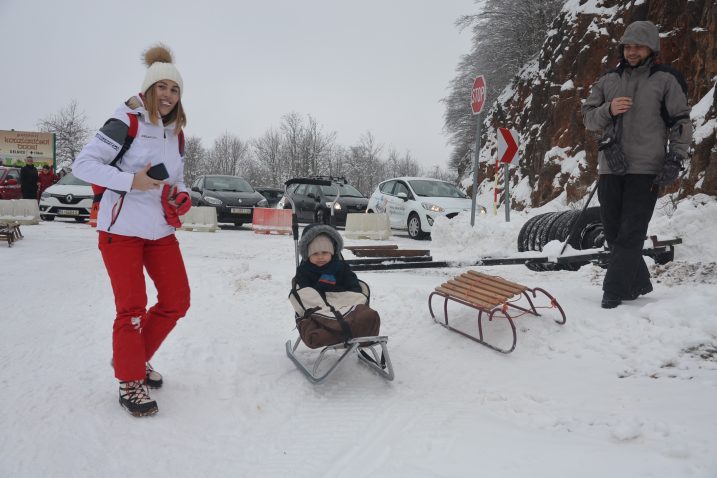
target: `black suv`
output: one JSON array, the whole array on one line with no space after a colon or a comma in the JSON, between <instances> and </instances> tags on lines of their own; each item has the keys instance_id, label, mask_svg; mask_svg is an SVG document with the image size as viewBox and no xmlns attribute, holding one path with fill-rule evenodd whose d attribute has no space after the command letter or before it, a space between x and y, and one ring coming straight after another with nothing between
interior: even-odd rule
<instances>
[{"instance_id":1,"label":"black suv","mask_svg":"<svg viewBox=\"0 0 717 478\"><path fill-rule=\"evenodd\" d=\"M238 176L222 175L204 175L197 178L192 184L190 194L192 206L208 206L216 208L218 222L229 222L239 226L245 223L252 223L254 207L267 207L267 200L244 179Z\"/></svg>"},{"instance_id":2,"label":"black suv","mask_svg":"<svg viewBox=\"0 0 717 478\"><path fill-rule=\"evenodd\" d=\"M259 186L259 187L254 188L267 199L268 203L268 207L274 208L283 196L284 190L280 188Z\"/></svg>"},{"instance_id":3,"label":"black suv","mask_svg":"<svg viewBox=\"0 0 717 478\"><path fill-rule=\"evenodd\" d=\"M291 184L287 189L287 193L295 203L297 219L302 222L315 222L327 224L331 224L331 207L337 197L337 187L340 194L339 199L333 207L334 215L333 225L345 225L347 213L364 213L368 203L368 199L354 187L348 184L344 178L320 176L309 178L297 178L290 181L296 184ZM276 207L291 208L290 202L283 198ZM323 185L311 184L311 180L321 180L330 181L332 185ZM306 179L306 183L301 181Z\"/></svg>"}]
</instances>

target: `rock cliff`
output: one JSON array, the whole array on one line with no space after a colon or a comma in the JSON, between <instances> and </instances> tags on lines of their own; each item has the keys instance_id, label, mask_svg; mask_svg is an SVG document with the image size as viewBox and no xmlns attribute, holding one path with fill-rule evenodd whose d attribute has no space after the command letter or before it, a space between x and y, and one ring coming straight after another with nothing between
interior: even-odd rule
<instances>
[{"instance_id":1,"label":"rock cliff","mask_svg":"<svg viewBox=\"0 0 717 478\"><path fill-rule=\"evenodd\" d=\"M530 190L530 194L516 194L511 202L514 209L539 206L555 198L565 189L568 202L581 198L596 178L597 151L595 137L584 129L580 108L592 85L603 72L617 64L617 44L627 24L637 20L650 20L657 25L661 33L661 61L680 70L687 80L695 130L688 169L676 189L680 197L700 192L717 196L717 88L717 0L568 0L554 22L538 57L523 67L512 84L506 88L485 115L482 130L481 162L478 173L483 188L492 183L496 152L495 127L506 127L516 129L521 136L520 163L511 169L511 187L517 190ZM473 161L465 160L458 173L469 176Z\"/></svg>"}]
</instances>

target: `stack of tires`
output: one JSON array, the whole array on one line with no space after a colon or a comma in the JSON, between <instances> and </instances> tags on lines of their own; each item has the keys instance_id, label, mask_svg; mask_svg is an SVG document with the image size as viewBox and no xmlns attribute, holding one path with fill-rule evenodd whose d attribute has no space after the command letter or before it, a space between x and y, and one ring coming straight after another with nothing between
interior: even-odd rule
<instances>
[{"instance_id":1,"label":"stack of tires","mask_svg":"<svg viewBox=\"0 0 717 478\"><path fill-rule=\"evenodd\" d=\"M600 218L599 207L586 208L581 217L581 210L575 210L547 213L532 217L521 228L518 238L518 248L519 252L530 251L542 251L544 246L551 241L556 240L563 242L570 236L569 245L576 250L599 248L603 246L604 242L603 226ZM571 270L577 270L589 261L563 264L549 263L526 263L527 268L536 271Z\"/></svg>"}]
</instances>

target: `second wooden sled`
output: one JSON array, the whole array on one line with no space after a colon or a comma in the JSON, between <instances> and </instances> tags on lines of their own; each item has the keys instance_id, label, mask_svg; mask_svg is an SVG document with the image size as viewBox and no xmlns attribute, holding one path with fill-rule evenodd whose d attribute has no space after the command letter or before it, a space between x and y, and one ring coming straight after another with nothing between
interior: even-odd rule
<instances>
[{"instance_id":1,"label":"second wooden sled","mask_svg":"<svg viewBox=\"0 0 717 478\"><path fill-rule=\"evenodd\" d=\"M542 288L529 288L523 285L508 281L498 276L493 276L474 271L469 271L452 279L438 287L430 294L428 300L429 310L434 321L446 328L480 343L485 346L502 353L510 353L515 349L517 341L517 335L514 319L522 315L529 314L540 317L539 308L554 308L558 310L562 319L554 321L559 324L566 324L566 317L564 311L555 298ZM478 336L473 335L449 325L448 318L448 301L457 302L478 311L477 322ZM504 319L509 323L512 333L512 345L508 348L497 347L484 340L483 319L484 313L489 322L499 318ZM442 322L435 316L432 305L432 296L439 296L444 298L444 317ZM536 305L534 301L538 296L540 292L548 301L548 305Z\"/></svg>"}]
</instances>

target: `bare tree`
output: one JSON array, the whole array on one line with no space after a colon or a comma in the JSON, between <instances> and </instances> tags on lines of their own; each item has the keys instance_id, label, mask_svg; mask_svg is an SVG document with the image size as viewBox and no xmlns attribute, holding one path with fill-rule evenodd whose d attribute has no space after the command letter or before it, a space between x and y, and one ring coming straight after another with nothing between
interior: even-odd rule
<instances>
[{"instance_id":1,"label":"bare tree","mask_svg":"<svg viewBox=\"0 0 717 478\"><path fill-rule=\"evenodd\" d=\"M298 113L293 112L283 116L280 128L283 139L282 155L287 162L289 175L293 177L302 175L305 169L301 156L301 146L304 133L304 128L303 121Z\"/></svg>"},{"instance_id":2,"label":"bare tree","mask_svg":"<svg viewBox=\"0 0 717 478\"><path fill-rule=\"evenodd\" d=\"M454 148L450 160L450 167L461 172L461 165L471 153L475 139L476 122L478 117L473 115L470 106L470 95L474 77L480 74L485 76L487 84L487 97L492 103L528 60L538 53L552 22L557 16L565 0L487 0L481 12L459 18L456 23L459 28L471 28L473 35L473 46L470 52L462 57L456 69L456 75L450 85L450 93L443 101L447 107L444 116L445 129L450 135L450 143Z\"/></svg>"},{"instance_id":3,"label":"bare tree","mask_svg":"<svg viewBox=\"0 0 717 478\"><path fill-rule=\"evenodd\" d=\"M86 113L79 111L78 101L73 99L67 106L63 108L56 114L52 114L38 122L37 126L40 131L54 133L56 136L56 162L58 167L62 167L69 166L74 160L88 140L90 135L91 131L86 124Z\"/></svg>"},{"instance_id":4,"label":"bare tree","mask_svg":"<svg viewBox=\"0 0 717 478\"><path fill-rule=\"evenodd\" d=\"M249 159L248 154L249 149L248 144L244 142L238 137L225 131L225 133L214 141L214 145L209 155L209 162L206 173L215 174L240 175L246 164Z\"/></svg>"},{"instance_id":5,"label":"bare tree","mask_svg":"<svg viewBox=\"0 0 717 478\"><path fill-rule=\"evenodd\" d=\"M314 118L309 115L307 123L303 128L303 132L300 150L304 170L309 175L317 175L326 174L328 170L328 160L330 151L334 144L336 133L323 134L322 129Z\"/></svg>"},{"instance_id":6,"label":"bare tree","mask_svg":"<svg viewBox=\"0 0 717 478\"><path fill-rule=\"evenodd\" d=\"M273 186L281 184L288 179L288 169L282 160L282 138L280 133L272 128L260 138L253 141L254 156L259 164L263 166L266 170L266 177L263 182Z\"/></svg>"},{"instance_id":7,"label":"bare tree","mask_svg":"<svg viewBox=\"0 0 717 478\"><path fill-rule=\"evenodd\" d=\"M403 157L398 162L397 176L421 176L423 173L421 166L412 158L410 151L406 151Z\"/></svg>"},{"instance_id":8,"label":"bare tree","mask_svg":"<svg viewBox=\"0 0 717 478\"><path fill-rule=\"evenodd\" d=\"M184 181L187 186L191 185L196 178L201 175L205 168L207 160L206 155L207 155L206 151L203 147L201 138L192 136L186 138L185 143L184 170Z\"/></svg>"}]
</instances>

